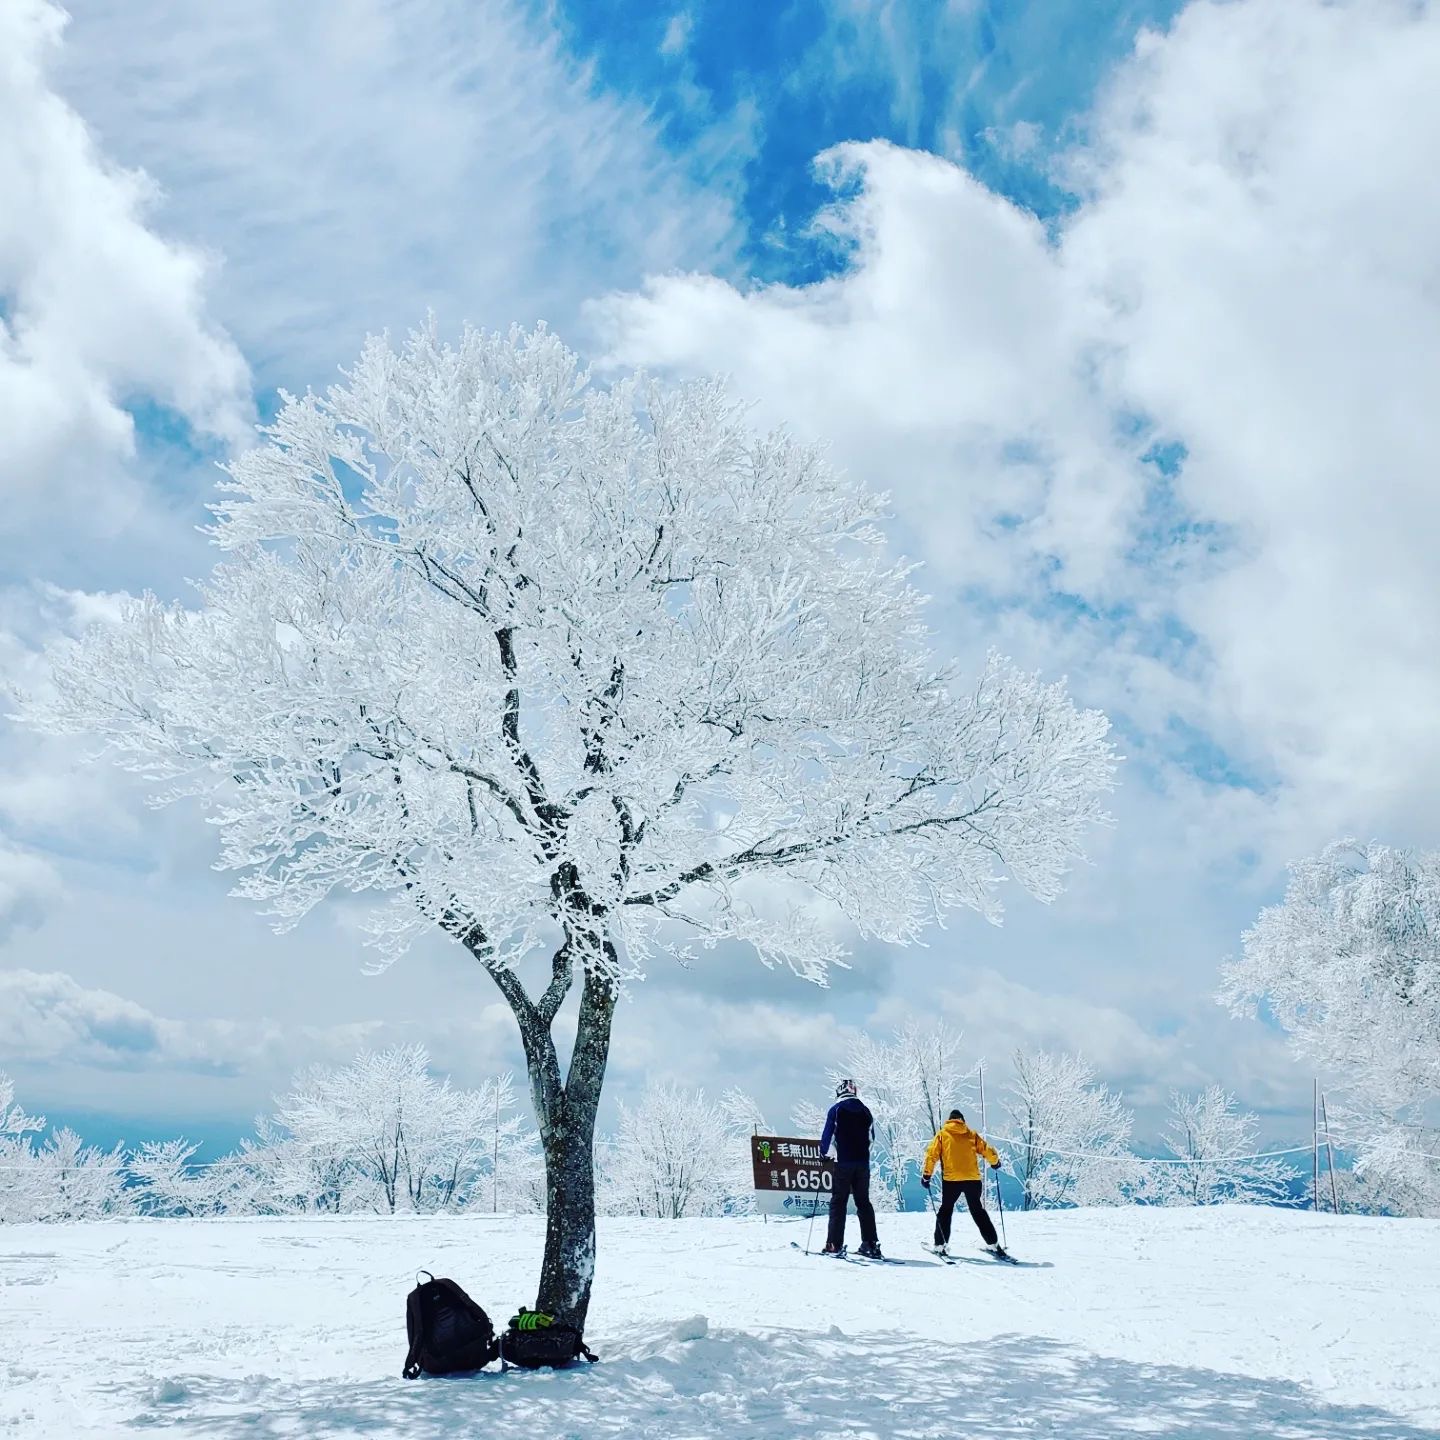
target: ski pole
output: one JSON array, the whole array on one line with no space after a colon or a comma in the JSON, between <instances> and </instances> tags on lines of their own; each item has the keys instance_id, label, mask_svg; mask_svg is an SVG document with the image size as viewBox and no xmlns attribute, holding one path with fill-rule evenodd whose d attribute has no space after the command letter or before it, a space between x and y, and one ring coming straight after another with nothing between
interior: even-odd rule
<instances>
[{"instance_id":1,"label":"ski pole","mask_svg":"<svg viewBox=\"0 0 1440 1440\"><path fill-rule=\"evenodd\" d=\"M805 1248L805 1253L810 1254L810 1245L813 1233L813 1224L817 1213L820 1196L820 1191L817 1189L812 1205L812 1210L808 1227L807 1228L807 1238Z\"/></svg>"},{"instance_id":2,"label":"ski pole","mask_svg":"<svg viewBox=\"0 0 1440 1440\"><path fill-rule=\"evenodd\" d=\"M1002 1243L1002 1247L1008 1251L1008 1236L1005 1229L1005 1216L1000 1173L997 1168L995 1175L995 1184L998 1212L1000 1220Z\"/></svg>"}]
</instances>

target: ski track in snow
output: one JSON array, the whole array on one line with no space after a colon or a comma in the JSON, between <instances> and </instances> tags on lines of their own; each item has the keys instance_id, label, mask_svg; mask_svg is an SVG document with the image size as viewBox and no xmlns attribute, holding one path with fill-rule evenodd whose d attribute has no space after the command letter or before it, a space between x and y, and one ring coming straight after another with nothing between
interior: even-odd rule
<instances>
[{"instance_id":1,"label":"ski track in snow","mask_svg":"<svg viewBox=\"0 0 1440 1440\"><path fill-rule=\"evenodd\" d=\"M1050 1267L943 1266L921 1251L928 1215L880 1216L882 1244L916 1266L830 1264L792 1250L805 1222L602 1220L589 1342L603 1361L594 1368L403 1382L404 1300L418 1267L456 1278L501 1325L532 1296L544 1234L541 1217L166 1221L0 1227L0 1437L132 1436L153 1431L196 1437L557 1437L715 1440L1064 1437L1069 1440L1140 1436L1190 1440L1415 1440L1440 1433L1440 1221L1393 1221L1224 1206L1208 1210L1095 1210L1008 1217L1013 1252ZM957 1220L956 1253L972 1253Z\"/></svg>"}]
</instances>

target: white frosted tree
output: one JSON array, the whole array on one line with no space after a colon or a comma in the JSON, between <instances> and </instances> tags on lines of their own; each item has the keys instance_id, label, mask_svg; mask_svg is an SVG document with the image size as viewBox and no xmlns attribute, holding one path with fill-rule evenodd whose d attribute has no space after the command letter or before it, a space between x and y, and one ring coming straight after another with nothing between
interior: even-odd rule
<instances>
[{"instance_id":1,"label":"white frosted tree","mask_svg":"<svg viewBox=\"0 0 1440 1440\"><path fill-rule=\"evenodd\" d=\"M15 1100L14 1080L6 1073L0 1070L0 1144L19 1142L22 1136L43 1130L46 1122L43 1117L27 1114Z\"/></svg>"},{"instance_id":2,"label":"white frosted tree","mask_svg":"<svg viewBox=\"0 0 1440 1440\"><path fill-rule=\"evenodd\" d=\"M164 783L163 799L198 797L220 835L221 865L241 874L236 890L290 926L335 892L375 896L374 938L387 959L438 929L498 987L519 1025L547 1169L547 1236L536 1305L583 1326L594 1272L594 1127L620 989L658 961L729 941L818 984L841 953L834 926L812 918L817 895L865 937L904 944L960 906L996 918L1004 875L1046 901L1058 894L1113 781L1105 717L1076 709L1064 691L993 657L969 684L934 657L908 567L885 560L879 501L784 434L756 434L718 384L667 389L638 377L601 388L550 333L465 334L451 347L428 329L396 350L374 338L343 382L322 395L288 396L261 445L232 464L211 537L225 555L189 609L145 597L53 659L53 693L26 706L38 726L99 736L113 760Z\"/></svg>"},{"instance_id":3,"label":"white frosted tree","mask_svg":"<svg viewBox=\"0 0 1440 1440\"><path fill-rule=\"evenodd\" d=\"M124 1151L119 1143L109 1151L84 1143L78 1134L66 1126L53 1132L33 1154L31 1165L33 1219L60 1222L101 1219L130 1214L135 1206L126 1185Z\"/></svg>"},{"instance_id":4,"label":"white frosted tree","mask_svg":"<svg viewBox=\"0 0 1440 1440\"><path fill-rule=\"evenodd\" d=\"M1287 1031L1296 1055L1339 1082L1341 1093L1329 1108L1342 1142L1356 1156L1356 1169L1397 1207L1440 1215L1440 902L1440 852L1419 853L1346 840L1292 866L1284 902L1265 909L1243 938L1243 955L1225 968L1220 999L1238 1014L1252 1014L1262 1004Z\"/></svg>"},{"instance_id":5,"label":"white frosted tree","mask_svg":"<svg viewBox=\"0 0 1440 1440\"><path fill-rule=\"evenodd\" d=\"M34 1219L38 1203L39 1174L36 1168L32 1137L45 1128L45 1118L29 1114L15 1101L14 1083L9 1075L0 1070L0 1223Z\"/></svg>"},{"instance_id":6,"label":"white frosted tree","mask_svg":"<svg viewBox=\"0 0 1440 1440\"><path fill-rule=\"evenodd\" d=\"M1127 1186L1136 1179L1136 1164L1127 1147L1133 1118L1118 1095L1096 1082L1094 1070L1080 1055L1053 1052L1016 1050L1004 1108L1016 1143L1000 1148L1008 1154L1008 1166L1021 1187L1021 1209L1122 1203Z\"/></svg>"},{"instance_id":7,"label":"white frosted tree","mask_svg":"<svg viewBox=\"0 0 1440 1440\"><path fill-rule=\"evenodd\" d=\"M914 1057L903 1052L899 1044L882 1043L863 1031L845 1052L845 1070L832 1072L832 1081L847 1076L856 1080L861 1099L870 1110L874 1123L871 1156L871 1176L876 1196L893 1209L903 1209L903 1185L907 1167L915 1158L924 1140L917 1074L907 1062Z\"/></svg>"},{"instance_id":8,"label":"white frosted tree","mask_svg":"<svg viewBox=\"0 0 1440 1440\"><path fill-rule=\"evenodd\" d=\"M918 1161L924 1145L962 1097L962 1091L976 1071L962 1069L960 1059L962 1035L942 1022L927 1024L911 1021L897 1029L888 1043L862 1030L848 1046L842 1067L827 1072L832 1084L844 1076L854 1079L873 1118L872 1182L883 1203L903 1209L903 1186L909 1166ZM799 1133L817 1137L822 1134L826 1110L807 1099L796 1105L791 1118Z\"/></svg>"},{"instance_id":9,"label":"white frosted tree","mask_svg":"<svg viewBox=\"0 0 1440 1440\"><path fill-rule=\"evenodd\" d=\"M1193 1095L1173 1093L1164 1139L1173 1159L1184 1163L1149 1166L1139 1197L1168 1205L1208 1205L1224 1203L1276 1204L1288 1200L1294 1172L1280 1157L1250 1159L1259 1152L1257 1116L1240 1110L1235 1099L1218 1084Z\"/></svg>"},{"instance_id":10,"label":"white frosted tree","mask_svg":"<svg viewBox=\"0 0 1440 1440\"><path fill-rule=\"evenodd\" d=\"M279 1210L427 1212L477 1207L498 1208L502 1192L509 1209L529 1185L525 1172L531 1166L529 1138L517 1114L510 1076L485 1081L477 1090L462 1090L430 1074L428 1053L420 1045L364 1052L343 1067L312 1066L296 1075L291 1091L278 1099L276 1113L260 1125L258 1140L242 1152L243 1163L257 1179L256 1196Z\"/></svg>"},{"instance_id":11,"label":"white frosted tree","mask_svg":"<svg viewBox=\"0 0 1440 1440\"><path fill-rule=\"evenodd\" d=\"M751 1181L744 1132L736 1130L723 1107L708 1101L703 1091L688 1091L675 1084L649 1084L633 1107L620 1104L617 1134L601 1146L601 1191L607 1212L674 1219L728 1213L748 1202ZM743 1155L748 1162L742 1167L737 1161Z\"/></svg>"},{"instance_id":12,"label":"white frosted tree","mask_svg":"<svg viewBox=\"0 0 1440 1440\"><path fill-rule=\"evenodd\" d=\"M751 1095L737 1087L730 1087L720 1096L719 1105L726 1126L730 1133L743 1137L757 1133L768 1133L766 1120L759 1104Z\"/></svg>"},{"instance_id":13,"label":"white frosted tree","mask_svg":"<svg viewBox=\"0 0 1440 1440\"><path fill-rule=\"evenodd\" d=\"M156 1217L193 1218L221 1213L225 1210L222 1180L211 1167L199 1167L192 1163L198 1146L181 1138L160 1142L146 1142L128 1157L126 1168L137 1193L136 1206L145 1213Z\"/></svg>"},{"instance_id":14,"label":"white frosted tree","mask_svg":"<svg viewBox=\"0 0 1440 1440\"><path fill-rule=\"evenodd\" d=\"M912 1020L904 1024L896 1033L893 1051L899 1069L908 1077L918 1118L917 1122L926 1142L944 1123L951 1109L964 1107L962 1101L968 1102L970 1087L978 1072L976 1066L964 1067L962 1060L963 1033L940 1021L924 1024Z\"/></svg>"}]
</instances>

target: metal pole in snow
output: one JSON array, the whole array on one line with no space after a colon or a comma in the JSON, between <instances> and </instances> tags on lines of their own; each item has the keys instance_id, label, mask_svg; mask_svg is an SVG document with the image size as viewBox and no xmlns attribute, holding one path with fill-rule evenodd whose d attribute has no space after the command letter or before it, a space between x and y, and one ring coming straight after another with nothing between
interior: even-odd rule
<instances>
[{"instance_id":1,"label":"metal pole in snow","mask_svg":"<svg viewBox=\"0 0 1440 1440\"><path fill-rule=\"evenodd\" d=\"M768 1225L768 1212L762 1209L762 1225ZM752 1136L758 1136L758 1123L752 1125Z\"/></svg>"},{"instance_id":2,"label":"metal pole in snow","mask_svg":"<svg viewBox=\"0 0 1440 1440\"><path fill-rule=\"evenodd\" d=\"M983 1066L983 1061L977 1067L979 1079L979 1092L981 1111L981 1133L983 1137L988 1129L986 1107ZM999 1203L999 1172L994 1170L993 1175L997 1201ZM983 1184L982 1186L982 1199L983 1197Z\"/></svg>"},{"instance_id":3,"label":"metal pole in snow","mask_svg":"<svg viewBox=\"0 0 1440 1440\"><path fill-rule=\"evenodd\" d=\"M1312 1207L1315 1213L1319 1213L1319 1165L1318 1161L1319 1145L1319 1126L1320 1122L1319 1105L1318 1076L1313 1081L1312 1106Z\"/></svg>"},{"instance_id":4,"label":"metal pole in snow","mask_svg":"<svg viewBox=\"0 0 1440 1440\"><path fill-rule=\"evenodd\" d=\"M1321 1114L1321 1121L1326 1137L1327 1160L1332 1192L1332 1206L1335 1214L1339 1215L1338 1193L1336 1184L1333 1151L1328 1124L1328 1113L1325 1095L1322 1091L1320 1096Z\"/></svg>"},{"instance_id":5,"label":"metal pole in snow","mask_svg":"<svg viewBox=\"0 0 1440 1440\"><path fill-rule=\"evenodd\" d=\"M500 1119L500 1093L497 1083L496 1090L496 1101L494 1135L492 1161L492 1213L498 1213L498 1138Z\"/></svg>"}]
</instances>

